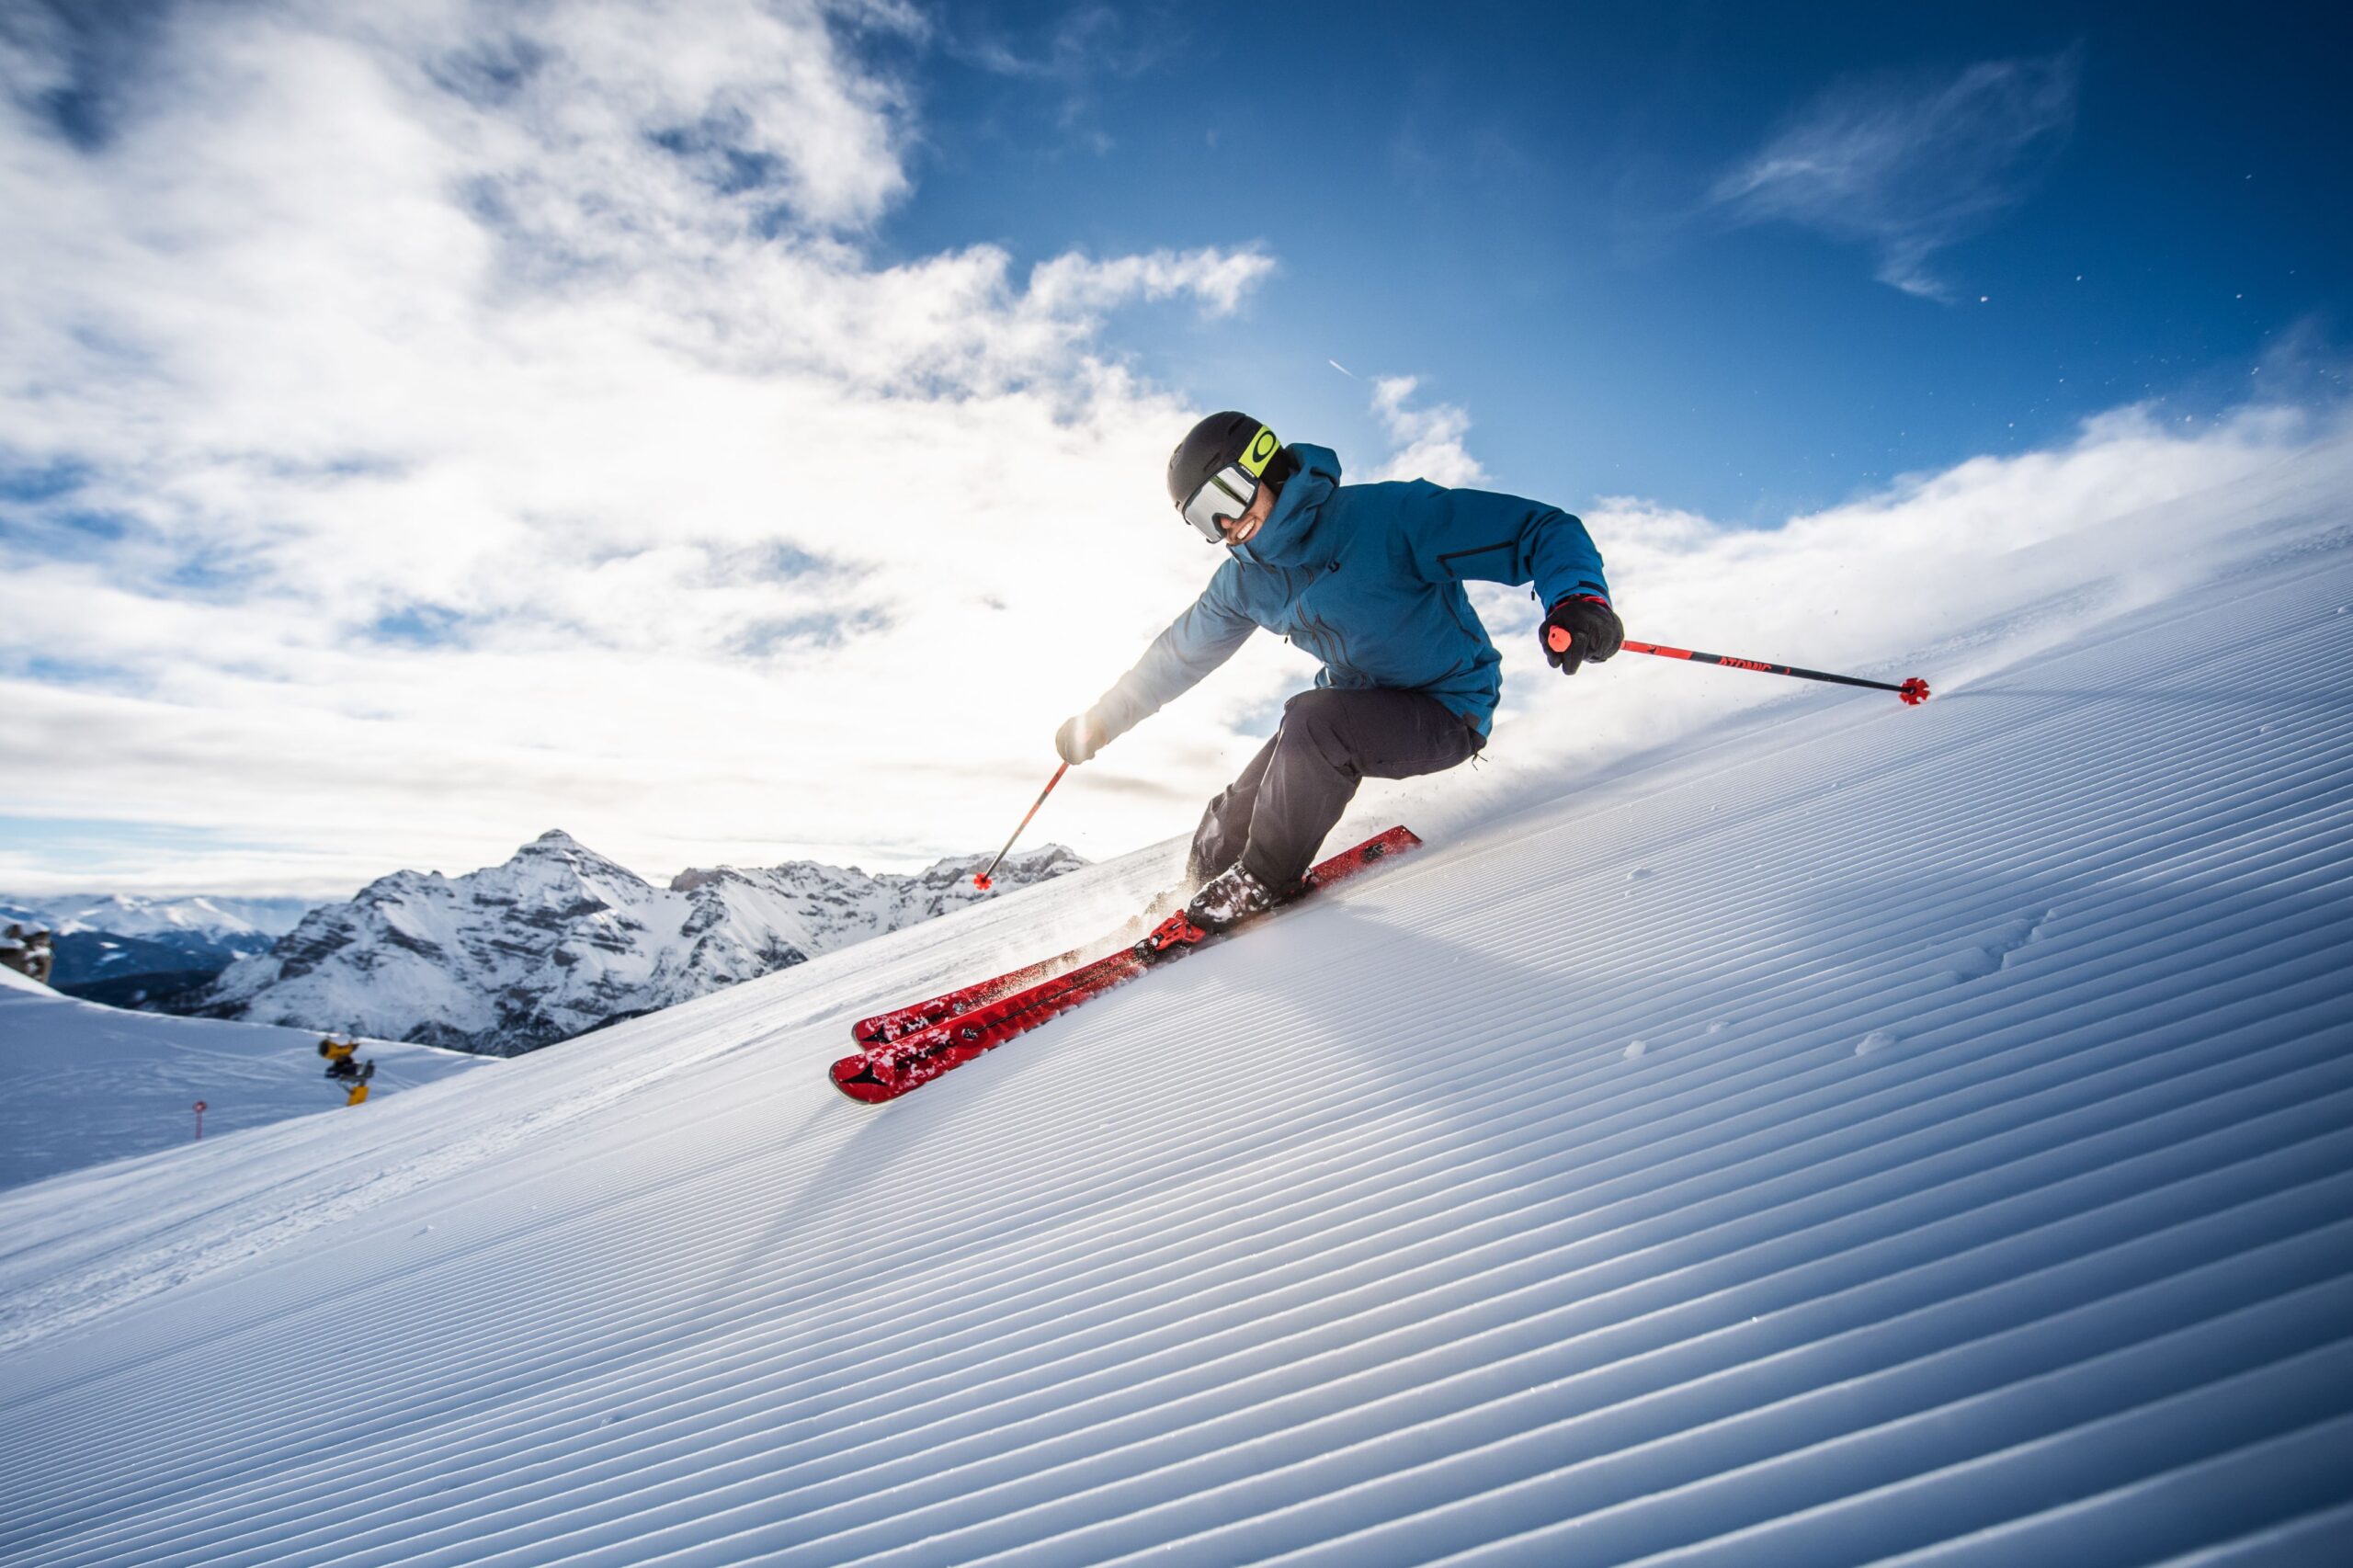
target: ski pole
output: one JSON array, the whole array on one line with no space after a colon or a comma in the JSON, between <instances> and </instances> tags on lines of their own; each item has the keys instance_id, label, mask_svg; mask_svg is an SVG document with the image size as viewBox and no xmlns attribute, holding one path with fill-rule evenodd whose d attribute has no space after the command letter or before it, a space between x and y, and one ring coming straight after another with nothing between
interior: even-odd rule
<instances>
[{"instance_id":1,"label":"ski pole","mask_svg":"<svg viewBox=\"0 0 2353 1568\"><path fill-rule=\"evenodd\" d=\"M1927 680L1915 676L1895 684L1738 657L1688 650L1627 640L1621 644L1624 651L1721 665L1791 677L1895 692L1905 705L1918 705L1927 700L1932 693ZM1547 645L1556 653L1567 651L1572 637L1564 628L1554 626L1547 631Z\"/></svg>"},{"instance_id":2,"label":"ski pole","mask_svg":"<svg viewBox=\"0 0 2353 1568\"><path fill-rule=\"evenodd\" d=\"M986 869L973 877L974 886L981 891L990 891L993 873L1068 769L1069 764L1064 762L1054 773L1019 824Z\"/></svg>"}]
</instances>

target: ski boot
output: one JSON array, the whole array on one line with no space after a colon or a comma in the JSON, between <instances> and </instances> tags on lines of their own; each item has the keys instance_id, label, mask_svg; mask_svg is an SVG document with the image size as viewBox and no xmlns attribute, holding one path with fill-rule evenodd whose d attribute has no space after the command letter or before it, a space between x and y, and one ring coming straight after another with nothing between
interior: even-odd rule
<instances>
[{"instance_id":1,"label":"ski boot","mask_svg":"<svg viewBox=\"0 0 2353 1568\"><path fill-rule=\"evenodd\" d=\"M1212 878L1193 898L1186 912L1188 921L1207 932L1223 931L1274 906L1278 900L1274 892L1238 862Z\"/></svg>"}]
</instances>

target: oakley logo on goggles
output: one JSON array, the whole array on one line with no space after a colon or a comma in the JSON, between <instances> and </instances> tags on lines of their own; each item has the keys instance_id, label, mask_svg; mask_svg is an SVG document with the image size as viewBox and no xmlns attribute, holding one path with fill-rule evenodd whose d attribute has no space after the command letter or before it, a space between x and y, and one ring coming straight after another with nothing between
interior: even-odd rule
<instances>
[{"instance_id":1,"label":"oakley logo on goggles","mask_svg":"<svg viewBox=\"0 0 2353 1568\"><path fill-rule=\"evenodd\" d=\"M1261 425L1236 460L1215 470L1180 507L1184 519L1211 543L1224 542L1220 518L1239 517L1256 499L1264 471L1281 445L1271 429Z\"/></svg>"}]
</instances>

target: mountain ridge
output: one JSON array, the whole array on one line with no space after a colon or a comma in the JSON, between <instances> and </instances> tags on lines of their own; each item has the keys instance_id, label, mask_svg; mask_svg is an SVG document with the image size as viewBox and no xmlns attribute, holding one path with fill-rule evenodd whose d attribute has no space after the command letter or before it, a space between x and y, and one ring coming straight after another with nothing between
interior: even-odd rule
<instances>
[{"instance_id":1,"label":"mountain ridge","mask_svg":"<svg viewBox=\"0 0 2353 1568\"><path fill-rule=\"evenodd\" d=\"M248 898L217 895L163 896L111 893L26 897L0 894L0 919L51 930L56 961L51 983L67 994L118 1006L132 1006L182 993L205 983L239 959L266 951L317 902L300 898Z\"/></svg>"},{"instance_id":2,"label":"mountain ridge","mask_svg":"<svg viewBox=\"0 0 2353 1568\"><path fill-rule=\"evenodd\" d=\"M315 908L267 951L242 959L175 1010L208 1017L330 1028L495 1055L514 1055L803 962L812 957L985 899L969 881L984 857L945 858L919 873L873 873L800 860L767 868L688 868L659 887L558 828L522 845L506 862L456 876L404 869L373 881L347 902ZM997 880L1008 891L1048 880L1085 863L1064 846L1051 845L1007 857Z\"/></svg>"}]
</instances>

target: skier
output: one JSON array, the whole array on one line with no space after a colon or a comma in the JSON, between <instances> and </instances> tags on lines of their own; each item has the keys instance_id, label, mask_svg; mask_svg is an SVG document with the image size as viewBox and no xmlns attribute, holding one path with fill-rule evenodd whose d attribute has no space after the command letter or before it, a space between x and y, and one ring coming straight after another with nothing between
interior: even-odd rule
<instances>
[{"instance_id":1,"label":"skier","mask_svg":"<svg viewBox=\"0 0 2353 1568\"><path fill-rule=\"evenodd\" d=\"M1174 449L1167 470L1168 494L1186 523L1228 554L1199 597L1093 707L1061 725L1055 743L1063 762L1077 766L1218 667L1262 626L1324 661L1313 687L1289 699L1279 730L1204 812L1188 856L1189 920L1215 931L1261 912L1293 892L1364 777L1401 778L1445 770L1473 757L1484 744L1500 690L1500 656L1471 607L1464 581L1533 585L1548 610L1538 634L1549 661L1565 676L1615 655L1624 641L1597 549L1579 518L1550 506L1505 494L1413 482L1342 485L1338 457L1324 446L1281 443L1265 423L1233 411L1202 419ZM1551 647L1554 628L1568 635L1564 650Z\"/></svg>"}]
</instances>

